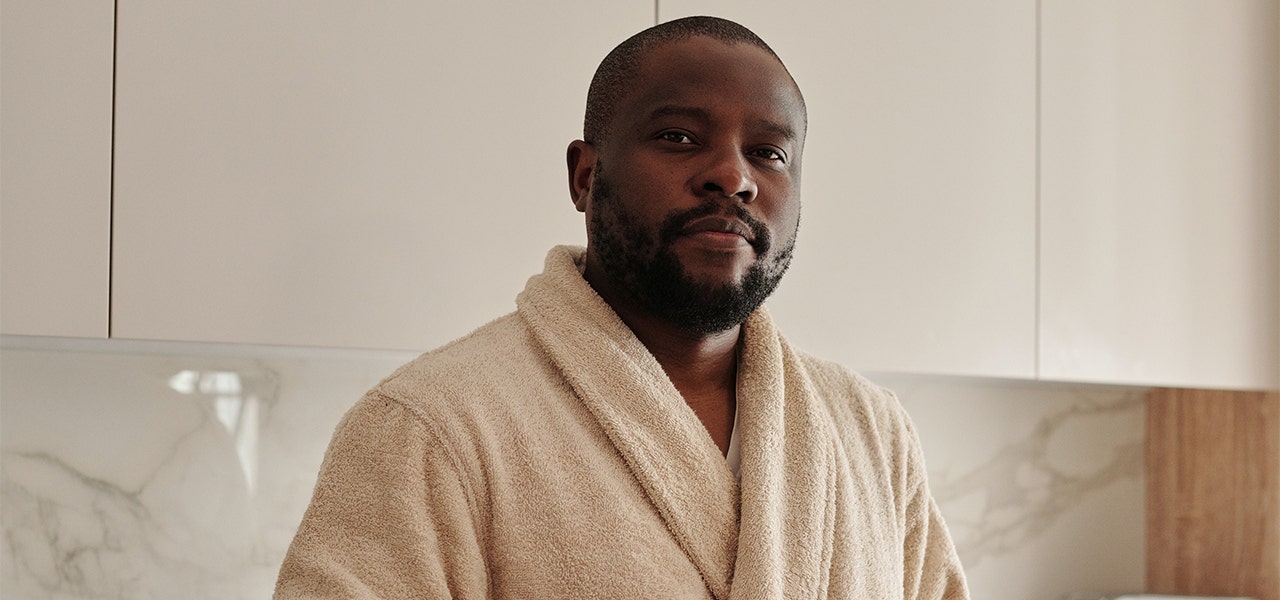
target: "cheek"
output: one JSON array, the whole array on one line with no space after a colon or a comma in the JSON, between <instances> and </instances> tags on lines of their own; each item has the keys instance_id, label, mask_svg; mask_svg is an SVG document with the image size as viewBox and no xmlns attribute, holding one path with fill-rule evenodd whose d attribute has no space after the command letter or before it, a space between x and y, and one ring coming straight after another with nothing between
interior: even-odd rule
<instances>
[{"instance_id":1,"label":"cheek","mask_svg":"<svg viewBox=\"0 0 1280 600\"><path fill-rule=\"evenodd\" d=\"M774 235L781 239L794 239L801 215L801 204L798 194L794 194L773 204L770 208L769 215Z\"/></svg>"},{"instance_id":2,"label":"cheek","mask_svg":"<svg viewBox=\"0 0 1280 600\"><path fill-rule=\"evenodd\" d=\"M633 214L634 206L615 194L610 194L608 197L594 201L588 207L587 214L589 235L592 239L592 243L599 247L608 247L610 252L618 254L644 255L653 252L654 236L646 225L643 215Z\"/></svg>"},{"instance_id":3,"label":"cheek","mask_svg":"<svg viewBox=\"0 0 1280 600\"><path fill-rule=\"evenodd\" d=\"M785 221L781 224L778 233L778 239L776 240L775 247L779 251L792 249L798 236L798 232L800 212L798 208L788 213Z\"/></svg>"},{"instance_id":4,"label":"cheek","mask_svg":"<svg viewBox=\"0 0 1280 600\"><path fill-rule=\"evenodd\" d=\"M617 190L627 197L629 209L637 216L659 221L670 213L692 208L700 204L697 194L691 189L695 166L692 162L646 153L634 153L631 158L625 177L619 181L619 186L625 186L625 190Z\"/></svg>"},{"instance_id":5,"label":"cheek","mask_svg":"<svg viewBox=\"0 0 1280 600\"><path fill-rule=\"evenodd\" d=\"M596 209L605 211L602 215L606 222L616 225L630 236L656 237L664 220L671 213L661 211L660 203L652 201L650 197L643 195L643 190L636 190L641 194L628 194L622 197L618 196L610 197L608 205Z\"/></svg>"},{"instance_id":6,"label":"cheek","mask_svg":"<svg viewBox=\"0 0 1280 600\"><path fill-rule=\"evenodd\" d=\"M801 205L798 194L783 206L782 211L782 221L786 224L788 229L794 230L800 218L801 212Z\"/></svg>"}]
</instances>

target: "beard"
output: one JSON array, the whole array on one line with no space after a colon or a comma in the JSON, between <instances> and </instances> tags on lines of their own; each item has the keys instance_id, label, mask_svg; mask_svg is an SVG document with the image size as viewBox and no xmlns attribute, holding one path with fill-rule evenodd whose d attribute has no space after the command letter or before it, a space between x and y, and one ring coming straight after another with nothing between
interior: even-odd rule
<instances>
[{"instance_id":1,"label":"beard","mask_svg":"<svg viewBox=\"0 0 1280 600\"><path fill-rule=\"evenodd\" d=\"M786 243L770 256L773 240L768 228L749 214L739 203L730 206L711 200L685 211L674 211L666 216L657 231L641 226L617 199L612 186L597 162L596 175L592 185L593 211L589 226L592 244L605 272L631 301L654 316L686 332L701 335L723 332L743 323L775 290L791 261L795 239L794 233ZM689 276L671 247L686 225L696 219L721 213L738 219L752 229L754 239L751 243L757 258L739 282L721 285L698 282Z\"/></svg>"}]
</instances>

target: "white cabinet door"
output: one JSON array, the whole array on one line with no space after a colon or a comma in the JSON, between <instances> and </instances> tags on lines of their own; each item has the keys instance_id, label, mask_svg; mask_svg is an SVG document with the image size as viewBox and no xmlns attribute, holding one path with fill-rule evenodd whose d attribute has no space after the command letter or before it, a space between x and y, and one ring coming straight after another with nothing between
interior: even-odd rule
<instances>
[{"instance_id":1,"label":"white cabinet door","mask_svg":"<svg viewBox=\"0 0 1280 600\"><path fill-rule=\"evenodd\" d=\"M808 102L810 125L804 157L803 214L794 264L770 306L790 338L802 348L860 369L1027 378L1035 377L1035 285L1036 14L1034 1L1006 0L976 3L938 0L770 3L721 0L663 0L659 19L707 13L733 19L756 31L781 55L799 84Z\"/></svg>"},{"instance_id":2,"label":"white cabinet door","mask_svg":"<svg viewBox=\"0 0 1280 600\"><path fill-rule=\"evenodd\" d=\"M4 133L0 145L0 333L105 338L108 334L108 304L111 201L113 4L109 1L33 0L5 0L0 13L0 100L0 129Z\"/></svg>"},{"instance_id":3,"label":"white cabinet door","mask_svg":"<svg viewBox=\"0 0 1280 600\"><path fill-rule=\"evenodd\" d=\"M1269 0L1049 0L1043 3L1041 370L1042 378L1209 388L1274 388L1280 385L1280 295L1277 290L1280 175L1280 97L1277 2Z\"/></svg>"},{"instance_id":4,"label":"white cabinet door","mask_svg":"<svg viewBox=\"0 0 1280 600\"><path fill-rule=\"evenodd\" d=\"M222 0L218 1L120 0L119 23L113 337L405 349L429 349L513 309L516 294L553 244L585 242L583 222L568 198L564 149L580 132L586 90L596 64L615 43L654 22L652 0L603 3L583 0L546 3L408 1L357 3L328 0Z\"/></svg>"}]
</instances>

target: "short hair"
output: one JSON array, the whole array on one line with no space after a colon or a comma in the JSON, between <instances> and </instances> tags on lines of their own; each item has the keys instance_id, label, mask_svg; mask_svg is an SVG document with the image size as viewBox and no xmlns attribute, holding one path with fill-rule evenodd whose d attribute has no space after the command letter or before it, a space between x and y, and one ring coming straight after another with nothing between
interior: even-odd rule
<instances>
[{"instance_id":1,"label":"short hair","mask_svg":"<svg viewBox=\"0 0 1280 600\"><path fill-rule=\"evenodd\" d=\"M588 91L584 121L583 140L594 145L600 145L610 134L609 127L619 103L631 91L634 80L642 62L652 51L673 43L697 37L707 37L731 44L747 44L766 50L786 70L785 66L770 46L748 28L727 19L707 16L692 16L662 23L644 30L623 41L604 58L595 72Z\"/></svg>"}]
</instances>

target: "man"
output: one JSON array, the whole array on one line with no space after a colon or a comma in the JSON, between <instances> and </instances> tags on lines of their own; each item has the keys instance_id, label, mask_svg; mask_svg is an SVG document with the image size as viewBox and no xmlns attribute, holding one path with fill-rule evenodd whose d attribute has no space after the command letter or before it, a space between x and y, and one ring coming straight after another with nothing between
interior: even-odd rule
<instances>
[{"instance_id":1,"label":"man","mask_svg":"<svg viewBox=\"0 0 1280 600\"><path fill-rule=\"evenodd\" d=\"M736 23L701 16L658 25L624 42L603 61L590 87L583 140L570 143L567 155L571 198L588 223L588 247L554 249L517 299L518 310L404 366L368 393L340 423L319 476L315 494L281 570L276 598L768 598L941 599L968 598L958 560L927 486L915 433L894 397L847 370L792 350L760 306L788 267L799 221L800 164L807 123L803 98L784 66L764 42Z\"/></svg>"}]
</instances>

